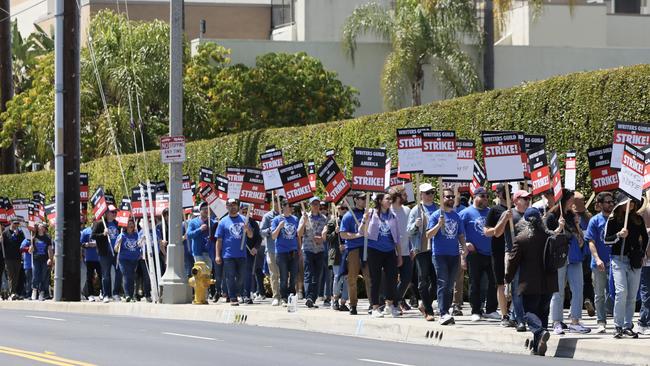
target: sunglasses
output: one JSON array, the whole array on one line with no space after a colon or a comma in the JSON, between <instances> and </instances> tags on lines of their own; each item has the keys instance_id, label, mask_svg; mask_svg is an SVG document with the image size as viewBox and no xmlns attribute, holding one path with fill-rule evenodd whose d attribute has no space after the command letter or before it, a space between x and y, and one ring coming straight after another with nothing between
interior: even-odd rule
<instances>
[{"instance_id":1,"label":"sunglasses","mask_svg":"<svg viewBox=\"0 0 650 366\"><path fill-rule=\"evenodd\" d=\"M455 199L456 196L454 195L445 195L444 198L449 199Z\"/></svg>"},{"instance_id":2,"label":"sunglasses","mask_svg":"<svg viewBox=\"0 0 650 366\"><path fill-rule=\"evenodd\" d=\"M347 211L348 209L348 207L338 207L339 210L342 210Z\"/></svg>"},{"instance_id":3,"label":"sunglasses","mask_svg":"<svg viewBox=\"0 0 650 366\"><path fill-rule=\"evenodd\" d=\"M427 195L431 195L435 192L433 191L425 191L427 192L423 192L423 194Z\"/></svg>"}]
</instances>

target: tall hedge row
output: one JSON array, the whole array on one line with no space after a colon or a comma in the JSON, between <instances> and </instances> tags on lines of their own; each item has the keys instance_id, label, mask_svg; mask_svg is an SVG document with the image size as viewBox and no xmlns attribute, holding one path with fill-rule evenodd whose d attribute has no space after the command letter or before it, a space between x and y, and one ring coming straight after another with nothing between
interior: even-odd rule
<instances>
[{"instance_id":1,"label":"tall hedge row","mask_svg":"<svg viewBox=\"0 0 650 366\"><path fill-rule=\"evenodd\" d=\"M566 75L507 89L497 90L387 113L364 116L356 119L306 126L257 130L223 136L218 138L188 144L184 171L196 177L200 166L209 166L221 173L227 165L256 165L259 153L269 144L284 148L286 161L314 159L319 165L327 148L337 149L339 164L350 166L352 148L356 146L375 147L386 146L392 157L396 158L395 129L408 126L431 126L435 129L455 129L459 137L479 140L480 131L506 129L546 135L549 149L555 149L561 154L569 149L578 150L578 187L589 194L589 185L586 150L591 147L611 143L614 120L650 121L650 64ZM33 173L0 176L0 195L12 197L28 197L33 190L41 190L49 196L54 193L54 176L51 170ZM161 164L158 151L150 151L144 158L140 155L122 155L122 161L129 188L144 178L145 159L150 179L166 179L168 169ZM111 190L118 196L124 191L116 157L112 156L96 160L82 166L82 171L90 173L91 189L100 184Z\"/></svg>"}]
</instances>

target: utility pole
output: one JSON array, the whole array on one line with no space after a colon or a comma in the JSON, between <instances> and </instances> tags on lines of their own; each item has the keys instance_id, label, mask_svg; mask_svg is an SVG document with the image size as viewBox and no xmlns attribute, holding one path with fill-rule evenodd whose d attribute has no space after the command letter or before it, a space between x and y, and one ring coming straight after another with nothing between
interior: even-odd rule
<instances>
[{"instance_id":1,"label":"utility pole","mask_svg":"<svg viewBox=\"0 0 650 366\"><path fill-rule=\"evenodd\" d=\"M80 41L80 18L76 0L56 0L55 11L56 22L55 47L55 166L56 210L57 220L55 242L56 247L55 268L55 301L80 301L80 181L79 175L80 163L79 159L80 151Z\"/></svg>"},{"instance_id":2,"label":"utility pole","mask_svg":"<svg viewBox=\"0 0 650 366\"><path fill-rule=\"evenodd\" d=\"M10 0L0 0L0 9L4 10L0 12L0 104L0 113L6 111L6 103L13 98L14 90L13 86L12 65L11 25L10 8ZM15 136L14 140L10 146L2 150L2 161L0 165L0 173L6 174L15 173Z\"/></svg>"},{"instance_id":3,"label":"utility pole","mask_svg":"<svg viewBox=\"0 0 650 366\"><path fill-rule=\"evenodd\" d=\"M182 203L182 162L169 163L169 178L170 182L169 189L170 202L169 211L169 232L167 254L167 268L162 279L163 292L161 302L169 304L189 302L189 289L184 268L184 249L181 237L181 229L183 208ZM183 50L183 0L170 0L170 80L169 103L169 136L183 136L183 119L182 110L183 89L182 80L183 66L182 62Z\"/></svg>"},{"instance_id":4,"label":"utility pole","mask_svg":"<svg viewBox=\"0 0 650 366\"><path fill-rule=\"evenodd\" d=\"M484 86L485 90L494 90L494 9L493 0L484 0L484 7L483 23L484 33L484 45L483 64Z\"/></svg>"}]
</instances>

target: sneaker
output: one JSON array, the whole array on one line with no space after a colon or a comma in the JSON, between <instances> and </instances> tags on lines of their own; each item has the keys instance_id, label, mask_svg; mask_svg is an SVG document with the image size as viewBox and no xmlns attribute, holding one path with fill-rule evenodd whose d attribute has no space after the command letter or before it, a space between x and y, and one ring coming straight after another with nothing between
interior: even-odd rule
<instances>
[{"instance_id":1,"label":"sneaker","mask_svg":"<svg viewBox=\"0 0 650 366\"><path fill-rule=\"evenodd\" d=\"M591 332L591 329L582 325L583 324L580 323L576 324L570 324L568 329L570 333L575 333L586 334Z\"/></svg>"},{"instance_id":2,"label":"sneaker","mask_svg":"<svg viewBox=\"0 0 650 366\"><path fill-rule=\"evenodd\" d=\"M253 305L254 303L252 299L250 298L246 298L244 302L245 304L249 305Z\"/></svg>"},{"instance_id":3,"label":"sneaker","mask_svg":"<svg viewBox=\"0 0 650 366\"><path fill-rule=\"evenodd\" d=\"M146 302L148 303L152 303L152 301L153 301L151 296L147 296L149 297L146 297Z\"/></svg>"},{"instance_id":4,"label":"sneaker","mask_svg":"<svg viewBox=\"0 0 650 366\"><path fill-rule=\"evenodd\" d=\"M380 312L379 309L374 309L376 310L372 310L371 315L372 318L383 318L384 316L383 312Z\"/></svg>"},{"instance_id":5,"label":"sneaker","mask_svg":"<svg viewBox=\"0 0 650 366\"><path fill-rule=\"evenodd\" d=\"M646 335L650 335L650 327L645 327L645 328L641 334Z\"/></svg>"},{"instance_id":6,"label":"sneaker","mask_svg":"<svg viewBox=\"0 0 650 366\"><path fill-rule=\"evenodd\" d=\"M276 298L274 299L273 300L271 304L271 306L278 306L280 305L280 301Z\"/></svg>"},{"instance_id":7,"label":"sneaker","mask_svg":"<svg viewBox=\"0 0 650 366\"><path fill-rule=\"evenodd\" d=\"M38 300L41 301L45 301L45 292L43 291L42 290L39 294Z\"/></svg>"},{"instance_id":8,"label":"sneaker","mask_svg":"<svg viewBox=\"0 0 650 366\"><path fill-rule=\"evenodd\" d=\"M281 302L281 306L283 307L287 307L288 305L286 300L282 299Z\"/></svg>"},{"instance_id":9,"label":"sneaker","mask_svg":"<svg viewBox=\"0 0 650 366\"><path fill-rule=\"evenodd\" d=\"M498 312L494 311L495 312L484 314L483 313L483 318L491 320L500 320L501 318L500 314Z\"/></svg>"},{"instance_id":10,"label":"sneaker","mask_svg":"<svg viewBox=\"0 0 650 366\"><path fill-rule=\"evenodd\" d=\"M368 310L368 314L371 315L373 310L371 305L370 307L369 305Z\"/></svg>"},{"instance_id":11,"label":"sneaker","mask_svg":"<svg viewBox=\"0 0 650 366\"><path fill-rule=\"evenodd\" d=\"M450 314L446 314L440 317L439 323L442 325L447 325L454 324L455 322L453 316L450 315Z\"/></svg>"},{"instance_id":12,"label":"sneaker","mask_svg":"<svg viewBox=\"0 0 650 366\"><path fill-rule=\"evenodd\" d=\"M357 312L356 306L350 306L349 314L351 315L355 315L359 314Z\"/></svg>"},{"instance_id":13,"label":"sneaker","mask_svg":"<svg viewBox=\"0 0 650 366\"><path fill-rule=\"evenodd\" d=\"M232 306L239 306L239 302L237 301L231 301L230 304Z\"/></svg>"},{"instance_id":14,"label":"sneaker","mask_svg":"<svg viewBox=\"0 0 650 366\"><path fill-rule=\"evenodd\" d=\"M110 302L110 298L108 297L104 297L103 299L103 303L108 303Z\"/></svg>"},{"instance_id":15,"label":"sneaker","mask_svg":"<svg viewBox=\"0 0 650 366\"><path fill-rule=\"evenodd\" d=\"M254 300L259 302L265 300L265 296L258 294L255 298Z\"/></svg>"},{"instance_id":16,"label":"sneaker","mask_svg":"<svg viewBox=\"0 0 650 366\"><path fill-rule=\"evenodd\" d=\"M591 299L586 299L584 302L584 306L587 311L587 314L591 317L595 316L595 310L593 305L590 300Z\"/></svg>"},{"instance_id":17,"label":"sneaker","mask_svg":"<svg viewBox=\"0 0 650 366\"><path fill-rule=\"evenodd\" d=\"M403 311L410 311L412 309L406 302L402 302L400 306Z\"/></svg>"},{"instance_id":18,"label":"sneaker","mask_svg":"<svg viewBox=\"0 0 650 366\"><path fill-rule=\"evenodd\" d=\"M623 338L623 329L620 327L616 327L615 329L614 338L619 339Z\"/></svg>"},{"instance_id":19,"label":"sneaker","mask_svg":"<svg viewBox=\"0 0 650 366\"><path fill-rule=\"evenodd\" d=\"M561 324L559 323L555 323L553 327L554 334L559 335L563 335L565 334Z\"/></svg>"},{"instance_id":20,"label":"sneaker","mask_svg":"<svg viewBox=\"0 0 650 366\"><path fill-rule=\"evenodd\" d=\"M303 294L301 293L303 292L299 292L297 296L298 296L298 300L303 300L304 298Z\"/></svg>"},{"instance_id":21,"label":"sneaker","mask_svg":"<svg viewBox=\"0 0 650 366\"><path fill-rule=\"evenodd\" d=\"M127 295L126 300L127 303L132 301L132 299L129 295L128 297Z\"/></svg>"},{"instance_id":22,"label":"sneaker","mask_svg":"<svg viewBox=\"0 0 650 366\"><path fill-rule=\"evenodd\" d=\"M607 333L606 332L606 328L605 324L601 323L599 323L596 330L596 333L601 334Z\"/></svg>"},{"instance_id":23,"label":"sneaker","mask_svg":"<svg viewBox=\"0 0 650 366\"><path fill-rule=\"evenodd\" d=\"M335 311L339 311L340 310L340 306L338 300L331 302L331 309Z\"/></svg>"},{"instance_id":24,"label":"sneaker","mask_svg":"<svg viewBox=\"0 0 650 366\"><path fill-rule=\"evenodd\" d=\"M503 316L501 320L501 326L504 327L513 327L513 326L508 316Z\"/></svg>"},{"instance_id":25,"label":"sneaker","mask_svg":"<svg viewBox=\"0 0 650 366\"><path fill-rule=\"evenodd\" d=\"M17 294L12 294L11 296L11 300L13 301L17 301L19 298Z\"/></svg>"},{"instance_id":26,"label":"sneaker","mask_svg":"<svg viewBox=\"0 0 650 366\"><path fill-rule=\"evenodd\" d=\"M481 315L479 314L472 314L470 318L471 321L473 322L477 322L481 320Z\"/></svg>"},{"instance_id":27,"label":"sneaker","mask_svg":"<svg viewBox=\"0 0 650 366\"><path fill-rule=\"evenodd\" d=\"M525 324L522 322L523 323L519 323L516 327L516 331L519 332L526 332L527 329Z\"/></svg>"},{"instance_id":28,"label":"sneaker","mask_svg":"<svg viewBox=\"0 0 650 366\"><path fill-rule=\"evenodd\" d=\"M35 301L36 300L38 299L38 292L35 288L34 290L33 288L31 296L31 300Z\"/></svg>"},{"instance_id":29,"label":"sneaker","mask_svg":"<svg viewBox=\"0 0 650 366\"><path fill-rule=\"evenodd\" d=\"M396 318L402 315L402 313L399 308L395 306L391 306L391 316L394 318Z\"/></svg>"},{"instance_id":30,"label":"sneaker","mask_svg":"<svg viewBox=\"0 0 650 366\"><path fill-rule=\"evenodd\" d=\"M631 329L631 328L627 328L623 330L623 334L626 336L636 339L638 338L638 333Z\"/></svg>"},{"instance_id":31,"label":"sneaker","mask_svg":"<svg viewBox=\"0 0 650 366\"><path fill-rule=\"evenodd\" d=\"M560 323L562 327L562 329L566 330L568 329L568 325L565 323L561 321L560 322Z\"/></svg>"},{"instance_id":32,"label":"sneaker","mask_svg":"<svg viewBox=\"0 0 650 366\"><path fill-rule=\"evenodd\" d=\"M547 343L550 337L550 333L547 331L543 331L543 332L540 338L537 348L537 352L536 354L540 356L545 356L545 355L547 348Z\"/></svg>"},{"instance_id":33,"label":"sneaker","mask_svg":"<svg viewBox=\"0 0 650 366\"><path fill-rule=\"evenodd\" d=\"M96 302L96 300L95 296L89 296L88 299L89 302Z\"/></svg>"},{"instance_id":34,"label":"sneaker","mask_svg":"<svg viewBox=\"0 0 650 366\"><path fill-rule=\"evenodd\" d=\"M327 300L323 301L323 306L324 308L328 308L331 307L331 302L330 300Z\"/></svg>"},{"instance_id":35,"label":"sneaker","mask_svg":"<svg viewBox=\"0 0 650 366\"><path fill-rule=\"evenodd\" d=\"M453 310L451 311L451 315L454 316L463 316L463 314L462 309L460 305L453 305Z\"/></svg>"},{"instance_id":36,"label":"sneaker","mask_svg":"<svg viewBox=\"0 0 650 366\"><path fill-rule=\"evenodd\" d=\"M391 309L392 307L392 306L387 305L383 307L383 310L380 306L379 310L383 313L382 314L386 316L390 316L392 313Z\"/></svg>"},{"instance_id":37,"label":"sneaker","mask_svg":"<svg viewBox=\"0 0 650 366\"><path fill-rule=\"evenodd\" d=\"M218 294L214 294L212 298L212 302L215 303L217 303L219 301L220 297L220 295Z\"/></svg>"},{"instance_id":38,"label":"sneaker","mask_svg":"<svg viewBox=\"0 0 650 366\"><path fill-rule=\"evenodd\" d=\"M339 304L339 311L350 311L350 310L345 304L341 304L340 306Z\"/></svg>"},{"instance_id":39,"label":"sneaker","mask_svg":"<svg viewBox=\"0 0 650 366\"><path fill-rule=\"evenodd\" d=\"M305 303L306 307L311 308L315 307L314 306L314 304L312 300L308 298Z\"/></svg>"},{"instance_id":40,"label":"sneaker","mask_svg":"<svg viewBox=\"0 0 650 366\"><path fill-rule=\"evenodd\" d=\"M118 302L122 301L121 300L120 296L118 295L114 295L113 297L113 301Z\"/></svg>"}]
</instances>

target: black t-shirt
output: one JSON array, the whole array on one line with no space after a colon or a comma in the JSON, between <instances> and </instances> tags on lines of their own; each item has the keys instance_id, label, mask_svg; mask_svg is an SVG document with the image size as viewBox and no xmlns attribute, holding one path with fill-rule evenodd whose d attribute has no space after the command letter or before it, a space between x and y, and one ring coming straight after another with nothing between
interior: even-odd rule
<instances>
[{"instance_id":1,"label":"black t-shirt","mask_svg":"<svg viewBox=\"0 0 650 366\"><path fill-rule=\"evenodd\" d=\"M486 218L485 225L486 228L495 228L500 218L507 208L503 204L499 204L490 208ZM503 251L505 247L505 242L504 235L498 236L500 237L493 236L491 243L493 251Z\"/></svg>"}]
</instances>

